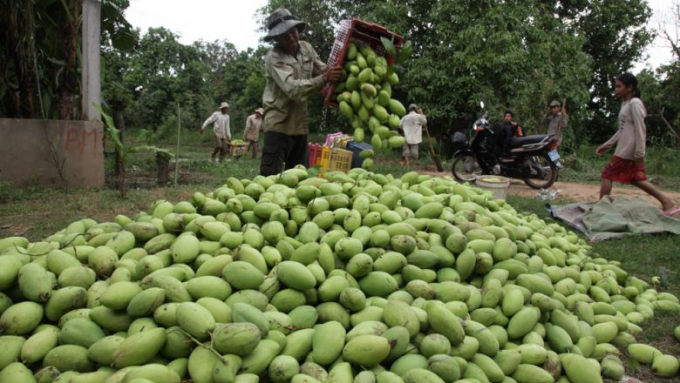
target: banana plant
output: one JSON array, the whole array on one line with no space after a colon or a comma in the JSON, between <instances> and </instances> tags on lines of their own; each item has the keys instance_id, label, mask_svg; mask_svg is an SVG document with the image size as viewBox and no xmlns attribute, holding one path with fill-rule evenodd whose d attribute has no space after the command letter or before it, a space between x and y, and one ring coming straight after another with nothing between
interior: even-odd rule
<instances>
[{"instance_id":1,"label":"banana plant","mask_svg":"<svg viewBox=\"0 0 680 383\"><path fill-rule=\"evenodd\" d=\"M126 161L129 154L147 151L153 152L158 157L159 155L169 159L175 156L167 149L158 147L153 144L154 132L141 132L138 136L146 141L144 145L140 145L130 146L125 144L121 137L120 130L116 127L112 117L103 111L102 107L97 103L92 103L101 114L104 124L104 128L105 136L111 140L116 150L117 159L121 164L118 180L118 186L121 198L126 198L126 185L125 181L126 171Z\"/></svg>"}]
</instances>

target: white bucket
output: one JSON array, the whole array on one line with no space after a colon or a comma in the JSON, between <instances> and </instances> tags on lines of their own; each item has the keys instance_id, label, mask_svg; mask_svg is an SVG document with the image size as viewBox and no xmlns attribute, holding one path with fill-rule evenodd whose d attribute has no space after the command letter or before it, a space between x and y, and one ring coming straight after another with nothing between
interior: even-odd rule
<instances>
[{"instance_id":1,"label":"white bucket","mask_svg":"<svg viewBox=\"0 0 680 383\"><path fill-rule=\"evenodd\" d=\"M505 177L488 175L484 175L476 178L475 182L476 186L493 194L493 199L497 199L506 200L507 194L510 184L510 179Z\"/></svg>"}]
</instances>

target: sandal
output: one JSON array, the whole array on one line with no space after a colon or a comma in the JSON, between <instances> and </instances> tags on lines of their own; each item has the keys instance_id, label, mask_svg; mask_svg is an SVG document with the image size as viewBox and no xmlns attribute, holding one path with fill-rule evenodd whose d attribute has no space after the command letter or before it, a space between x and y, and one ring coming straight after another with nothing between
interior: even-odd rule
<instances>
[{"instance_id":1,"label":"sandal","mask_svg":"<svg viewBox=\"0 0 680 383\"><path fill-rule=\"evenodd\" d=\"M669 210L663 212L664 215L669 217L673 217L676 215L680 214L680 207L677 207L676 205L676 207Z\"/></svg>"}]
</instances>

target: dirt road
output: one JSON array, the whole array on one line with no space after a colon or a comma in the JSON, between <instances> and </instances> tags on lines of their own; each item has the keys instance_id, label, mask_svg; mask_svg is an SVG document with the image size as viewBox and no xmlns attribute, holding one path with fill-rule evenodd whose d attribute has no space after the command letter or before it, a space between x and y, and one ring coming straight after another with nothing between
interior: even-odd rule
<instances>
[{"instance_id":1,"label":"dirt road","mask_svg":"<svg viewBox=\"0 0 680 383\"><path fill-rule=\"evenodd\" d=\"M556 201L571 202L593 202L599 200L599 185L568 182L556 182L550 190L560 190ZM646 193L634 187L617 185L615 184L611 197L637 197L644 198L655 203L657 201L653 198ZM527 197L535 197L538 193L538 191L530 188L520 180L513 180L509 190L509 194ZM680 202L680 193L664 191L670 197L675 200Z\"/></svg>"},{"instance_id":2,"label":"dirt road","mask_svg":"<svg viewBox=\"0 0 680 383\"><path fill-rule=\"evenodd\" d=\"M550 189L551 191L560 190L555 200L557 202L596 202L599 198L599 184L591 184L571 182L556 182ZM615 184L611 197L639 197L657 203L655 199L639 189L632 186L626 186L619 184ZM536 197L539 191L528 187L523 181L512 179L508 194L526 197ZM672 192L664 190L664 192L680 204L680 192ZM441 176L450 176L450 172L436 172L424 170L423 173Z\"/></svg>"}]
</instances>

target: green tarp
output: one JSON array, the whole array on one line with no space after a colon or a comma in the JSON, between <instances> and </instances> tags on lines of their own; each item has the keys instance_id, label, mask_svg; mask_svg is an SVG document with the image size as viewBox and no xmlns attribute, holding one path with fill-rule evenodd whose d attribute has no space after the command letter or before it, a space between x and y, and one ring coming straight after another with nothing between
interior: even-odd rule
<instances>
[{"instance_id":1,"label":"green tarp","mask_svg":"<svg viewBox=\"0 0 680 383\"><path fill-rule=\"evenodd\" d=\"M626 235L646 233L668 233L680 235L680 219L673 218L665 216L656 204L640 198L617 198L613 200L606 197L596 203L581 203L549 206L552 215L582 232L592 241L599 241L622 237Z\"/></svg>"}]
</instances>

